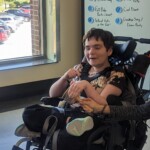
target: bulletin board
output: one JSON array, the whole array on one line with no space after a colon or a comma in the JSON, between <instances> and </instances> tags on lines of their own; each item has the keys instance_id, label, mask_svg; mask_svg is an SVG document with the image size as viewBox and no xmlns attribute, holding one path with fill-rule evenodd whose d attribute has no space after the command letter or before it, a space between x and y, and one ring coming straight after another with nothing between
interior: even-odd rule
<instances>
[{"instance_id":1,"label":"bulletin board","mask_svg":"<svg viewBox=\"0 0 150 150\"><path fill-rule=\"evenodd\" d=\"M150 38L150 0L82 0L83 2L83 32L86 33L89 29L94 27L97 28L101 28L112 32L114 36L124 36L136 38Z\"/></svg>"}]
</instances>

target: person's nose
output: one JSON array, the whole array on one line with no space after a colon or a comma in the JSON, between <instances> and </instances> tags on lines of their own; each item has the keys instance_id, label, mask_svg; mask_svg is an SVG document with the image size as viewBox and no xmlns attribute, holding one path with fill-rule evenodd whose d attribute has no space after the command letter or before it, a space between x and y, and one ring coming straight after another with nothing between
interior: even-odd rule
<instances>
[{"instance_id":1,"label":"person's nose","mask_svg":"<svg viewBox=\"0 0 150 150\"><path fill-rule=\"evenodd\" d=\"M95 47L91 46L89 52L89 54L94 54L95 49L93 48Z\"/></svg>"}]
</instances>

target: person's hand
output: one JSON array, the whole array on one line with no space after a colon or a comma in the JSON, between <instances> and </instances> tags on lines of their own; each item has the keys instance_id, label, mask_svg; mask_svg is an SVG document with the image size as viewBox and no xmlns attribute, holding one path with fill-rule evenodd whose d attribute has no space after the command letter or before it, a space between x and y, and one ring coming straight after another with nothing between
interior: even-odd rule
<instances>
[{"instance_id":1,"label":"person's hand","mask_svg":"<svg viewBox=\"0 0 150 150\"><path fill-rule=\"evenodd\" d=\"M85 98L83 99L79 102L82 107L86 112L91 113L97 113L101 112L104 106L99 104L90 98Z\"/></svg>"},{"instance_id":2,"label":"person's hand","mask_svg":"<svg viewBox=\"0 0 150 150\"><path fill-rule=\"evenodd\" d=\"M63 76L63 78L67 80L77 77L78 77L82 74L77 70L78 69L72 68L70 69L66 72L65 73Z\"/></svg>"},{"instance_id":3,"label":"person's hand","mask_svg":"<svg viewBox=\"0 0 150 150\"><path fill-rule=\"evenodd\" d=\"M89 82L85 80L81 80L83 81L72 81L70 84L70 86L68 90L68 94L69 98L74 98L79 97L82 91L88 86Z\"/></svg>"},{"instance_id":4,"label":"person's hand","mask_svg":"<svg viewBox=\"0 0 150 150\"><path fill-rule=\"evenodd\" d=\"M68 80L76 77L76 76L79 77L81 75L79 71L73 68L69 69L63 76L64 78Z\"/></svg>"}]
</instances>

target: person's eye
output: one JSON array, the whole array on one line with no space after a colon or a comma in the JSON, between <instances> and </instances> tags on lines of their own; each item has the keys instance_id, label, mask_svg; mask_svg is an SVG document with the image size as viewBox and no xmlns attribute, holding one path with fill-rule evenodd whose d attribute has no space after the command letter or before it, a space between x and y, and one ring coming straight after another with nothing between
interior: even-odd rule
<instances>
[{"instance_id":1,"label":"person's eye","mask_svg":"<svg viewBox=\"0 0 150 150\"><path fill-rule=\"evenodd\" d=\"M98 49L102 48L98 45L94 46L94 49Z\"/></svg>"},{"instance_id":2,"label":"person's eye","mask_svg":"<svg viewBox=\"0 0 150 150\"><path fill-rule=\"evenodd\" d=\"M87 46L86 45L85 50L90 50L90 48L91 47Z\"/></svg>"}]
</instances>

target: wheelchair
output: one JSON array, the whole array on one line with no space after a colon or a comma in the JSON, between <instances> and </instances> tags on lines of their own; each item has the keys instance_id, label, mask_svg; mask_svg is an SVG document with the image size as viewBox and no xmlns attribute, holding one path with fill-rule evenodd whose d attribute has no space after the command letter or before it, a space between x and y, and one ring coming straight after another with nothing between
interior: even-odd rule
<instances>
[{"instance_id":1,"label":"wheelchair","mask_svg":"<svg viewBox=\"0 0 150 150\"><path fill-rule=\"evenodd\" d=\"M145 66L138 66L139 56L140 56L135 50L137 44L136 40L132 38L120 37L116 37L115 41L125 41L122 43L118 43L116 42L114 48L112 57L110 58L110 62L114 65L119 65L125 69L126 75L128 79L127 83L130 91L132 91L133 99L132 104L139 104L144 103L143 98L145 94L142 89L145 75L149 64L145 64ZM88 137L87 142L87 150L125 150L123 149L130 150L142 150L142 149L147 138L145 134L143 141L143 145L136 149L132 147L129 143L133 141L135 133L135 121L128 121L125 127L123 133L122 127L117 123L119 122L110 118L106 115L101 114L97 116L107 125L101 127L97 129ZM42 133L30 131L23 123L15 130L15 135L22 138L13 146L12 150L24 150L20 147L24 142L26 143L25 150L57 150L57 144L58 136L61 132L61 128L56 130L57 120L54 116L50 116L46 120L43 127L43 131ZM41 97L41 104L55 106L57 106L59 102L63 100L62 98L57 98ZM48 122L51 118L51 117L55 120L53 126L47 131ZM65 105L64 109L59 109L61 113L67 114L65 113L70 113L70 109ZM142 59L148 56L150 52L146 53L148 54L143 55ZM82 63L86 63L86 59L83 59ZM140 102L136 101L139 96ZM126 102L122 105L129 105ZM139 81L141 84L139 87Z\"/></svg>"}]
</instances>

